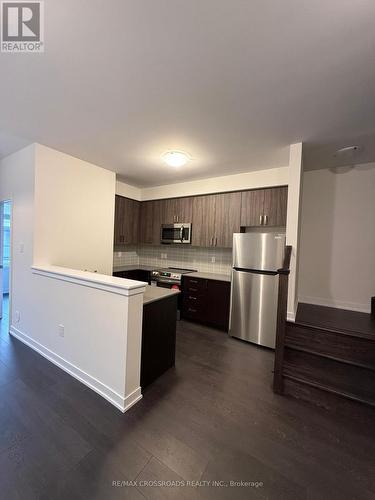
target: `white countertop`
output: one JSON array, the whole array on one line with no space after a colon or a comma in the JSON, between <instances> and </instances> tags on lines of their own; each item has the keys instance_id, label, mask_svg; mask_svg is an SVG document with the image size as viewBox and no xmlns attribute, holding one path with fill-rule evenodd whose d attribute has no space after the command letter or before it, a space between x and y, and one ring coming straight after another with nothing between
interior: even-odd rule
<instances>
[{"instance_id":1,"label":"white countertop","mask_svg":"<svg viewBox=\"0 0 375 500\"><path fill-rule=\"evenodd\" d=\"M180 291L175 289L169 289L161 287L146 285L145 290L143 297L143 305L149 304L149 303L167 298L173 295L176 295L180 293Z\"/></svg>"},{"instance_id":2,"label":"white countertop","mask_svg":"<svg viewBox=\"0 0 375 500\"><path fill-rule=\"evenodd\" d=\"M224 274L210 273L201 272L197 271L197 272L190 273L185 276L190 277L195 277L204 279L215 280L220 281L231 282L231 275Z\"/></svg>"}]
</instances>

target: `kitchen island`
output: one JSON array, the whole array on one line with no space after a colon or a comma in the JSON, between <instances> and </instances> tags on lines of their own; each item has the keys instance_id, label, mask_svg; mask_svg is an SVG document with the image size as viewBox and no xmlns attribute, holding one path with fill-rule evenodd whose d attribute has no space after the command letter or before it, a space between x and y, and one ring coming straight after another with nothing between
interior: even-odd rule
<instances>
[{"instance_id":1,"label":"kitchen island","mask_svg":"<svg viewBox=\"0 0 375 500\"><path fill-rule=\"evenodd\" d=\"M141 378L140 383L142 390L150 384L167 370L175 365L176 331L177 302L178 290L168 289L147 285L143 297L143 315L142 338L141 369Z\"/></svg>"}]
</instances>

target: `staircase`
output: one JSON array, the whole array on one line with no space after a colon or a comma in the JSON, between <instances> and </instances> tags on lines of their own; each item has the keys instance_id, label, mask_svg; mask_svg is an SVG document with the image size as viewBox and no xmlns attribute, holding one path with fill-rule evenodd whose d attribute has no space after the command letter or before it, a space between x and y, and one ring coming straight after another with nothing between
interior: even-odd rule
<instances>
[{"instance_id":1,"label":"staircase","mask_svg":"<svg viewBox=\"0 0 375 500\"><path fill-rule=\"evenodd\" d=\"M284 329L278 340L275 369L275 392L290 395L331 409L345 401L354 401L375 407L375 321L367 314L324 307L300 304L295 323L285 322Z\"/></svg>"}]
</instances>

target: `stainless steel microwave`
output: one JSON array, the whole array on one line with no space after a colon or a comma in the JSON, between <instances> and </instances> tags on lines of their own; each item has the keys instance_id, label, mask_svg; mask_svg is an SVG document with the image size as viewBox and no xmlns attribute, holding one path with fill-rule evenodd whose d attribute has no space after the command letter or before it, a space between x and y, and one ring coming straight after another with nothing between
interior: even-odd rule
<instances>
[{"instance_id":1,"label":"stainless steel microwave","mask_svg":"<svg viewBox=\"0 0 375 500\"><path fill-rule=\"evenodd\" d=\"M191 223L176 223L174 224L163 224L161 227L161 244L191 244Z\"/></svg>"}]
</instances>

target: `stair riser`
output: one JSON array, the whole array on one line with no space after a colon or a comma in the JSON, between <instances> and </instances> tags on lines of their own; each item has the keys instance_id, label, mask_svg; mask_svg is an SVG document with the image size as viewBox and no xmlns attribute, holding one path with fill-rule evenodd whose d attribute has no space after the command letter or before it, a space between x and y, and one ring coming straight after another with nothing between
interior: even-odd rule
<instances>
[{"instance_id":1,"label":"stair riser","mask_svg":"<svg viewBox=\"0 0 375 500\"><path fill-rule=\"evenodd\" d=\"M286 330L285 346L303 349L319 354L328 356L352 363L366 366L375 370L375 337L373 341L345 334L331 332L296 324L288 323Z\"/></svg>"}]
</instances>

